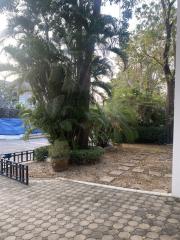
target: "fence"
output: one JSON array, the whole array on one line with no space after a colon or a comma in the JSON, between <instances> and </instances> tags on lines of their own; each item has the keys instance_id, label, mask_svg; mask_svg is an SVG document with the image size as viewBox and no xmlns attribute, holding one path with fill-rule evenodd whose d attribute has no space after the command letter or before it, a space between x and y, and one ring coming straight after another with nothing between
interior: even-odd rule
<instances>
[{"instance_id":1,"label":"fence","mask_svg":"<svg viewBox=\"0 0 180 240\"><path fill-rule=\"evenodd\" d=\"M32 150L28 150L30 151L25 151L12 153L4 154L3 157L4 159L12 161L18 163L26 162L34 160L34 151Z\"/></svg>"},{"instance_id":2,"label":"fence","mask_svg":"<svg viewBox=\"0 0 180 240\"><path fill-rule=\"evenodd\" d=\"M11 160L3 159L3 157L0 161L0 174L7 177L18 181L24 184L28 185L29 181L28 168L29 167L22 164L10 161Z\"/></svg>"},{"instance_id":3,"label":"fence","mask_svg":"<svg viewBox=\"0 0 180 240\"><path fill-rule=\"evenodd\" d=\"M28 166L27 166L21 163L26 162L34 160L34 152L33 150L31 151L32 150L28 151L18 152L5 154L1 157L0 162L0 175L5 176L9 178L13 179L22 183L28 185L29 181L29 177Z\"/></svg>"}]
</instances>

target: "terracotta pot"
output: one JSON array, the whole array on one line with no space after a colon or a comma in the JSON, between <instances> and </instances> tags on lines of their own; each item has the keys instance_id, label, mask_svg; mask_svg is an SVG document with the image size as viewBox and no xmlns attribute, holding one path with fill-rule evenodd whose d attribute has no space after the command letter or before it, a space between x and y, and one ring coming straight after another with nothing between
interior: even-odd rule
<instances>
[{"instance_id":1,"label":"terracotta pot","mask_svg":"<svg viewBox=\"0 0 180 240\"><path fill-rule=\"evenodd\" d=\"M54 171L58 172L66 170L68 167L69 161L70 160L66 159L52 158L51 161L52 166L54 170Z\"/></svg>"}]
</instances>

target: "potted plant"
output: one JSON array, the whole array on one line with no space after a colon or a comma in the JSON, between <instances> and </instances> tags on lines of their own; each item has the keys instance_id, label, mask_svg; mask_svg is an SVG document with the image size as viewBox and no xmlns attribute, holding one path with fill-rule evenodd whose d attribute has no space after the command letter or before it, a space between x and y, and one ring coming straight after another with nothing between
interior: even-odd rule
<instances>
[{"instance_id":1,"label":"potted plant","mask_svg":"<svg viewBox=\"0 0 180 240\"><path fill-rule=\"evenodd\" d=\"M55 171L59 172L60 171L66 170L68 167L70 156L70 149L69 145L67 141L56 140L49 148L49 155L51 159L51 163L54 170Z\"/></svg>"}]
</instances>

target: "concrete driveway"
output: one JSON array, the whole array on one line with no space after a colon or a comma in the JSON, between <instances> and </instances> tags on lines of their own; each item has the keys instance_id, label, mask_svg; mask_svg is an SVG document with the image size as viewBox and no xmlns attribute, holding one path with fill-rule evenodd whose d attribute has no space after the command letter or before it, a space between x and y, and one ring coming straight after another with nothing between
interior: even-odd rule
<instances>
[{"instance_id":1,"label":"concrete driveway","mask_svg":"<svg viewBox=\"0 0 180 240\"><path fill-rule=\"evenodd\" d=\"M22 140L0 140L0 154L16 152L28 150L32 150L39 147L44 146L48 144L48 140L45 138L40 138L36 139L31 139L26 141Z\"/></svg>"}]
</instances>

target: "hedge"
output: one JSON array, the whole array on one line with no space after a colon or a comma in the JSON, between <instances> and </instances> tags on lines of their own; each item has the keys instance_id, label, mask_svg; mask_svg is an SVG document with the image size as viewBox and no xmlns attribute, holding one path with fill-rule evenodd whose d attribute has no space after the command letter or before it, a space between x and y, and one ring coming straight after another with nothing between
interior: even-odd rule
<instances>
[{"instance_id":1,"label":"hedge","mask_svg":"<svg viewBox=\"0 0 180 240\"><path fill-rule=\"evenodd\" d=\"M103 154L104 154L104 150L100 147L92 147L94 148L84 149L76 149L71 151L71 158L70 156L71 163L73 163L79 165L93 164L100 159Z\"/></svg>"},{"instance_id":2,"label":"hedge","mask_svg":"<svg viewBox=\"0 0 180 240\"><path fill-rule=\"evenodd\" d=\"M166 130L164 126L162 127L140 127L137 129L138 133L138 138L136 140L137 143L146 143L161 144L165 144L166 142Z\"/></svg>"}]
</instances>

